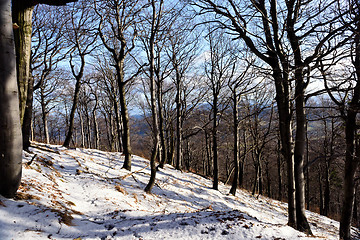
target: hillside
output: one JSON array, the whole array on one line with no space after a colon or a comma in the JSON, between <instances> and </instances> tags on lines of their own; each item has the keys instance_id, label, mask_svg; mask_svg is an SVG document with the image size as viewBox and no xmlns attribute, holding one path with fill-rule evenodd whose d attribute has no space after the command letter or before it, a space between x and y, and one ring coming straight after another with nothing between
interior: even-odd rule
<instances>
[{"instance_id":1,"label":"hillside","mask_svg":"<svg viewBox=\"0 0 360 240\"><path fill-rule=\"evenodd\" d=\"M220 191L211 190L212 181L194 174L181 172L168 165L157 174L157 181L152 194L145 194L143 190L147 183L150 173L148 160L134 156L132 173L121 168L122 164L122 157L120 153L113 153L84 149L66 149L59 146L38 144L37 148L31 148L32 154L23 153L23 174L22 183L16 200L10 200L0 197L0 239L159 239L316 239L337 239L338 222L311 212L306 212L315 236L309 237L287 226L286 204L263 197L256 198L247 192L239 190L236 197L228 195L229 187L220 184Z\"/></svg>"}]
</instances>

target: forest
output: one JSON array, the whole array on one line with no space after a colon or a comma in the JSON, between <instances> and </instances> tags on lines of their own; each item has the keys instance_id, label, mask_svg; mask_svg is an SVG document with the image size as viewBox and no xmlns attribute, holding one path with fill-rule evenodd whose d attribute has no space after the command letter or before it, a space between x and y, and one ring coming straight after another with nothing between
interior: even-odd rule
<instances>
[{"instance_id":1,"label":"forest","mask_svg":"<svg viewBox=\"0 0 360 240\"><path fill-rule=\"evenodd\" d=\"M13 198L21 181L21 155L35 142L61 145L67 148L85 148L122 153L124 160L123 168L131 172L133 154L150 160L151 175L144 191L150 194L155 184L156 174L169 164L182 171L196 173L212 180L214 190L218 190L220 182L231 185L230 194L235 195L238 188L248 189L256 198L262 195L288 203L288 225L311 236L312 230L304 211L309 210L340 221L339 239L351 239L351 225L360 229L360 172L359 168L360 154L360 6L359 0L178 0L174 1L154 0L72 0L40 1L8 0L0 2L0 195Z\"/></svg>"}]
</instances>

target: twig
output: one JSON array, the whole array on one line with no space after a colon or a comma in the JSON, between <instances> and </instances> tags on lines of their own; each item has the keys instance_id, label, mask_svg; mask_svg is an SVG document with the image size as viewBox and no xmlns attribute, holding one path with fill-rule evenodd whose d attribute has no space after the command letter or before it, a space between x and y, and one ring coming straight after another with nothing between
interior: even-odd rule
<instances>
[{"instance_id":1,"label":"twig","mask_svg":"<svg viewBox=\"0 0 360 240\"><path fill-rule=\"evenodd\" d=\"M28 166L30 166L34 159L36 158L37 154L35 154L30 161L25 164Z\"/></svg>"}]
</instances>

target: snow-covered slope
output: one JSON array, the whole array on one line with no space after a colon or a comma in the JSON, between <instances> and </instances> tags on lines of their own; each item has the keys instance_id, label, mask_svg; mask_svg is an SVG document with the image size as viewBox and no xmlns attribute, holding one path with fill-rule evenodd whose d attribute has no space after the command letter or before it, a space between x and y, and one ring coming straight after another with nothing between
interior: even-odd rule
<instances>
[{"instance_id":1,"label":"snow-covered slope","mask_svg":"<svg viewBox=\"0 0 360 240\"><path fill-rule=\"evenodd\" d=\"M194 174L181 172L168 165L157 173L157 180L152 194L145 194L143 190L147 184L150 174L148 161L139 157L133 156L132 172L122 169L123 158L120 153L110 153L97 150L79 149L68 150L59 146L37 144L37 148L31 148L32 154L24 153L22 183L16 200L8 200L0 196L0 239L145 239L279 239L337 239L338 222L307 211L307 213L314 235L310 237L287 226L286 204L262 197L256 198L245 191L239 190L236 197L227 194L230 187L220 184L220 191L211 190L212 181Z\"/></svg>"}]
</instances>

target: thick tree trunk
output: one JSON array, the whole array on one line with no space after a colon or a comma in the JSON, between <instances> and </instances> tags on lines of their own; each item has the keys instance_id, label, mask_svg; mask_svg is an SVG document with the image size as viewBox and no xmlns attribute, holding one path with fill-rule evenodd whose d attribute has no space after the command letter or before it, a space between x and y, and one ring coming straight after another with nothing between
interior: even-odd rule
<instances>
[{"instance_id":1,"label":"thick tree trunk","mask_svg":"<svg viewBox=\"0 0 360 240\"><path fill-rule=\"evenodd\" d=\"M284 77L279 77L283 74L277 66L273 66L273 78L275 79L276 95L277 107L278 105L279 123L280 137L282 149L282 154L287 164L288 200L288 225L295 228L296 226L296 215L295 192L294 162L293 152L293 148L291 120L291 110L290 103L288 79Z\"/></svg>"},{"instance_id":2,"label":"thick tree trunk","mask_svg":"<svg viewBox=\"0 0 360 240\"><path fill-rule=\"evenodd\" d=\"M20 184L22 168L22 138L19 109L19 103L16 70L16 61L15 48L13 34L13 27L11 13L11 0L0 1L0 120L0 194L6 197L14 197L15 194Z\"/></svg>"},{"instance_id":3,"label":"thick tree trunk","mask_svg":"<svg viewBox=\"0 0 360 240\"><path fill-rule=\"evenodd\" d=\"M18 25L14 30L15 47L16 51L17 67L17 78L19 95L19 99L20 117L21 125L23 124L27 98L30 76L30 65L31 47L32 25L32 20L33 6L26 7L26 1L22 0L12 0L12 5L13 23Z\"/></svg>"},{"instance_id":4,"label":"thick tree trunk","mask_svg":"<svg viewBox=\"0 0 360 240\"><path fill-rule=\"evenodd\" d=\"M340 224L340 240L351 240L351 224L354 205L355 187L355 179L354 179L360 160L360 148L358 136L356 136L356 121L360 103L360 26L359 13L355 12L357 18L356 27L356 34L354 39L355 45L355 57L354 61L356 84L354 91L352 100L349 103L347 116L345 125L346 145L345 167L344 176L344 192L342 210ZM354 11L358 11L360 6L358 3Z\"/></svg>"},{"instance_id":5,"label":"thick tree trunk","mask_svg":"<svg viewBox=\"0 0 360 240\"><path fill-rule=\"evenodd\" d=\"M304 156L306 144L306 121L304 105L305 101L304 96L304 92L305 88L303 85L302 69L300 68L296 70L295 77L297 81L296 86L295 92L296 116L296 133L294 154L295 168L295 177L296 199L296 209L297 229L308 234L312 234L309 223L306 218L305 211L305 190L304 165Z\"/></svg>"},{"instance_id":6,"label":"thick tree trunk","mask_svg":"<svg viewBox=\"0 0 360 240\"><path fill-rule=\"evenodd\" d=\"M356 172L359 162L360 150L360 146L355 147L355 140L356 118L356 114L354 111L348 110L352 112L348 114L345 128L346 136L346 154L345 161L344 182L343 184L344 192L340 225L340 240L351 240L351 225L353 213L354 200L355 194L355 176Z\"/></svg>"}]
</instances>

